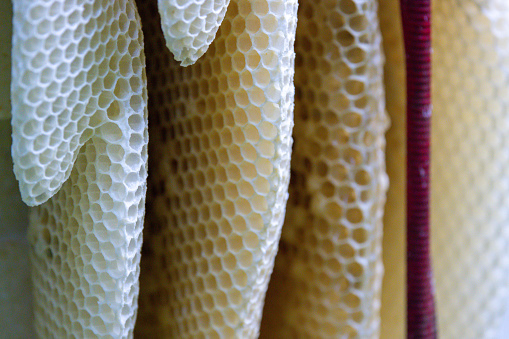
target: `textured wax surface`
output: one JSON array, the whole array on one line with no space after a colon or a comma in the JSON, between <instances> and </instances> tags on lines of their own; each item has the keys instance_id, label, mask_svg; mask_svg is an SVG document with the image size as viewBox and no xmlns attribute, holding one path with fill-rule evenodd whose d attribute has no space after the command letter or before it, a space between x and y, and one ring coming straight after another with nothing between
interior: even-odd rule
<instances>
[{"instance_id":1,"label":"textured wax surface","mask_svg":"<svg viewBox=\"0 0 509 339\"><path fill-rule=\"evenodd\" d=\"M192 66L181 68L166 50L155 6L150 0L138 2L143 21L147 46L151 124L151 172L149 182L149 197L142 267L140 305L137 333L142 338L257 338L264 299L282 225L288 192L294 88L293 83L294 55L293 46L296 23L296 0L246 0L232 1L217 36L207 53Z\"/></svg>"},{"instance_id":2,"label":"textured wax surface","mask_svg":"<svg viewBox=\"0 0 509 339\"><path fill-rule=\"evenodd\" d=\"M110 143L128 142L122 131L126 129L144 130L142 116L144 101L142 97L143 83L141 76L142 68L141 43L132 3L126 13L126 4L131 0L90 0L68 1L21 0L14 3L12 92L13 126L13 147L14 171L19 182L23 200L30 206L41 204L58 191L69 176L81 146L95 134Z\"/></svg>"},{"instance_id":3,"label":"textured wax surface","mask_svg":"<svg viewBox=\"0 0 509 339\"><path fill-rule=\"evenodd\" d=\"M12 28L11 21L12 23L12 6L11 1L0 1L0 21L2 24L0 27L0 119L5 118L9 118L11 109L10 100L11 61L11 50Z\"/></svg>"},{"instance_id":4,"label":"textured wax surface","mask_svg":"<svg viewBox=\"0 0 509 339\"><path fill-rule=\"evenodd\" d=\"M36 331L38 336L44 338L82 337L87 338L124 338L132 336L137 307L138 281L147 170L147 135L145 61L140 23L134 3L130 0L32 1L14 1L13 100L14 162L25 199L29 204L37 204L47 199L62 185L59 191L43 204L32 209L30 216L29 236L31 255Z\"/></svg>"},{"instance_id":5,"label":"textured wax surface","mask_svg":"<svg viewBox=\"0 0 509 339\"><path fill-rule=\"evenodd\" d=\"M29 260L28 251L28 243L26 239L26 230L28 225L27 206L22 202L16 180L12 171L12 162L10 149L11 143L11 128L9 119L0 119L0 255L0 321L1 337L6 339L15 338L33 338L33 313L31 301L32 297L31 293ZM0 73L1 77L5 73Z\"/></svg>"},{"instance_id":6,"label":"textured wax surface","mask_svg":"<svg viewBox=\"0 0 509 339\"><path fill-rule=\"evenodd\" d=\"M230 0L158 0L159 10L162 28L167 46L174 56L175 60L180 61L182 66L188 66L193 64L204 54L215 37L218 29L224 18Z\"/></svg>"},{"instance_id":7,"label":"textured wax surface","mask_svg":"<svg viewBox=\"0 0 509 339\"><path fill-rule=\"evenodd\" d=\"M404 338L406 305L405 300L405 254L406 250L405 243L405 201L406 193L405 186L406 170L405 166L406 162L406 113L405 64L399 0L379 0L379 9L380 25L382 34L385 59L384 78L386 101L386 108L391 120L391 126L386 135L386 165L390 183L387 194L383 224L383 250L384 276L382 285L381 320L381 339L399 339Z\"/></svg>"},{"instance_id":8,"label":"textured wax surface","mask_svg":"<svg viewBox=\"0 0 509 339\"><path fill-rule=\"evenodd\" d=\"M496 334L507 319L503 319L509 308L509 259L507 252L509 245L509 159L507 149L509 145L508 123L509 103L509 4L504 1L447 1L435 1L433 13L433 48L434 52L433 69L433 99L435 110L433 118L433 158L432 233L439 332L441 338L506 338L507 334Z\"/></svg>"},{"instance_id":9,"label":"textured wax surface","mask_svg":"<svg viewBox=\"0 0 509 339\"><path fill-rule=\"evenodd\" d=\"M377 338L380 326L379 313L382 272L381 253L382 218L387 180L384 165L384 133L388 124L384 109L384 93L382 83L382 66L381 39L377 15L377 1L325 1L303 0L299 4L296 50L297 55L295 75L296 95L295 110L294 147L289 202L278 255L266 300L262 329L262 338Z\"/></svg>"}]
</instances>

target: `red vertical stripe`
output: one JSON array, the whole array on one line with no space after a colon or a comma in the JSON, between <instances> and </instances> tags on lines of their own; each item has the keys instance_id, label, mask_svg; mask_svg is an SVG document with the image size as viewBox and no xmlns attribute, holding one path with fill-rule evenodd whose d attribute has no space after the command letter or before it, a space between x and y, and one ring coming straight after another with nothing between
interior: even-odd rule
<instances>
[{"instance_id":1,"label":"red vertical stripe","mask_svg":"<svg viewBox=\"0 0 509 339\"><path fill-rule=\"evenodd\" d=\"M434 290L432 284L432 275L429 240L430 236L429 225L430 175L429 177L430 161L431 81L431 0L401 0L401 6L406 59L407 83L407 339L424 338L429 339L436 338L436 331L434 305Z\"/></svg>"}]
</instances>

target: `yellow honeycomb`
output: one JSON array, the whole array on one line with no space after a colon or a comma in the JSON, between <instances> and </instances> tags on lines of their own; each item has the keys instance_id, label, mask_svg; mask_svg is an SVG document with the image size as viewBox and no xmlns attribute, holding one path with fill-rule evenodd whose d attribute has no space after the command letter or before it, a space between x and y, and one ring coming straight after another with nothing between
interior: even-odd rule
<instances>
[{"instance_id":1,"label":"yellow honeycomb","mask_svg":"<svg viewBox=\"0 0 509 339\"><path fill-rule=\"evenodd\" d=\"M380 324L379 313L382 272L381 251L382 220L387 184L384 159L384 133L388 124L384 109L384 95L382 74L383 60L377 13L377 1L354 0L326 1L303 0L299 4L296 50L295 84L296 88L294 141L290 194L280 247L266 300L261 338L378 338Z\"/></svg>"},{"instance_id":2,"label":"yellow honeycomb","mask_svg":"<svg viewBox=\"0 0 509 339\"><path fill-rule=\"evenodd\" d=\"M224 18L230 0L158 0L159 11L161 18L161 23L167 46L174 56L175 60L180 61L182 66L187 66L192 64L206 52L209 46L215 37L218 29Z\"/></svg>"},{"instance_id":3,"label":"yellow honeycomb","mask_svg":"<svg viewBox=\"0 0 509 339\"><path fill-rule=\"evenodd\" d=\"M14 2L12 111L14 169L20 184L23 200L30 205L43 204L31 209L29 226L36 334L43 338L126 338L132 336L137 308L138 282L146 184L148 135L147 131L145 59L140 21L134 2L130 0L84 0L68 1L21 0Z\"/></svg>"},{"instance_id":4,"label":"yellow honeycomb","mask_svg":"<svg viewBox=\"0 0 509 339\"><path fill-rule=\"evenodd\" d=\"M433 10L433 101L434 111L432 131L432 229L433 261L436 279L436 295L439 332L441 338L506 338L509 321L509 263L507 252L509 245L509 181L509 159L507 151L509 140L507 119L509 107L509 3L505 1L444 0L435 2Z\"/></svg>"},{"instance_id":5,"label":"yellow honeycomb","mask_svg":"<svg viewBox=\"0 0 509 339\"><path fill-rule=\"evenodd\" d=\"M149 105L151 126L149 194L142 265L140 307L136 333L141 338L257 338L265 293L273 264L284 216L289 178L294 89L293 84L294 58L293 46L296 23L296 0L235 0L230 3L225 19L207 53L193 65L185 68L179 67L165 47L155 2L140 0L138 4L145 31L150 98Z\"/></svg>"}]
</instances>

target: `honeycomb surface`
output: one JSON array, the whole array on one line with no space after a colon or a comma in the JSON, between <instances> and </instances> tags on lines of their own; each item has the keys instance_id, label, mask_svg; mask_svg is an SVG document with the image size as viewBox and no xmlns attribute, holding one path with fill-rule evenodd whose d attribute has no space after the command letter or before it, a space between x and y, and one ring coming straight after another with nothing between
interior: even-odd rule
<instances>
[{"instance_id":1,"label":"honeycomb surface","mask_svg":"<svg viewBox=\"0 0 509 339\"><path fill-rule=\"evenodd\" d=\"M0 326L2 338L33 338L33 314L31 304L32 295L31 294L30 273L28 251L28 243L26 239L26 230L28 226L27 207L22 201L12 169L12 162L10 149L11 143L11 128L9 119L0 119L0 244Z\"/></svg>"},{"instance_id":2,"label":"honeycomb surface","mask_svg":"<svg viewBox=\"0 0 509 339\"><path fill-rule=\"evenodd\" d=\"M144 87L141 75L143 59L141 55L141 36L131 0L88 0L66 1L21 0L14 3L12 72L13 146L14 171L19 182L23 200L30 206L41 204L58 191L69 176L80 149L93 135L100 134L110 143L128 142L122 131L136 125L135 129L143 129L143 121L138 121L143 111L144 101L142 93Z\"/></svg>"},{"instance_id":3,"label":"honeycomb surface","mask_svg":"<svg viewBox=\"0 0 509 339\"><path fill-rule=\"evenodd\" d=\"M10 100L11 63L11 54L12 24L11 26L12 18L12 5L10 1L2 1L0 4L0 19L3 24L0 27L0 44L1 48L0 55L0 119L5 118L9 118L11 109Z\"/></svg>"},{"instance_id":4,"label":"honeycomb surface","mask_svg":"<svg viewBox=\"0 0 509 339\"><path fill-rule=\"evenodd\" d=\"M405 292L406 272L405 274L406 242L405 232L406 226L406 108L405 64L399 0L379 0L379 7L380 26L382 34L385 59L384 74L384 81L387 112L390 116L391 126L386 135L386 165L390 184L387 193L383 223L383 254L384 274L382 286L381 317L381 339L399 339L405 337L406 299Z\"/></svg>"},{"instance_id":5,"label":"honeycomb surface","mask_svg":"<svg viewBox=\"0 0 509 339\"><path fill-rule=\"evenodd\" d=\"M149 195L142 265L140 307L136 331L140 338L257 338L262 308L284 217L290 169L291 131L293 124L293 97L294 43L297 3L293 0L233 0L214 41L206 54L190 67L182 68L173 59L165 47L155 5L149 0L140 0L138 4L146 36L149 89L152 96L149 105L151 124Z\"/></svg>"},{"instance_id":6,"label":"honeycomb surface","mask_svg":"<svg viewBox=\"0 0 509 339\"><path fill-rule=\"evenodd\" d=\"M432 234L439 331L441 338L506 338L502 325L509 323L509 263L507 252L509 245L509 212L507 208L509 201L509 170L507 120L509 109L509 4L504 1L459 1L448 0L434 2L433 23L433 103L435 110L433 119L432 162Z\"/></svg>"},{"instance_id":7,"label":"honeycomb surface","mask_svg":"<svg viewBox=\"0 0 509 339\"><path fill-rule=\"evenodd\" d=\"M378 338L380 325L379 312L382 274L381 249L382 219L387 183L384 160L384 135L388 122L384 111L383 60L377 13L377 1L324 1L304 0L299 2L298 24L296 37L295 108L294 146L289 201L278 255L267 295L262 326L262 338Z\"/></svg>"},{"instance_id":8,"label":"honeycomb surface","mask_svg":"<svg viewBox=\"0 0 509 339\"><path fill-rule=\"evenodd\" d=\"M126 338L132 336L137 307L138 282L146 185L148 136L147 132L145 60L140 22L134 2L129 0L33 1L14 1L13 76L13 150L14 166L24 199L29 204L43 204L31 209L28 234L30 242L36 333L41 338Z\"/></svg>"},{"instance_id":9,"label":"honeycomb surface","mask_svg":"<svg viewBox=\"0 0 509 339\"><path fill-rule=\"evenodd\" d=\"M192 64L205 53L216 35L217 31L225 16L228 5L231 0L158 0L159 10L161 20L161 24L167 46L174 56L175 60L180 61L182 66L188 66Z\"/></svg>"}]
</instances>

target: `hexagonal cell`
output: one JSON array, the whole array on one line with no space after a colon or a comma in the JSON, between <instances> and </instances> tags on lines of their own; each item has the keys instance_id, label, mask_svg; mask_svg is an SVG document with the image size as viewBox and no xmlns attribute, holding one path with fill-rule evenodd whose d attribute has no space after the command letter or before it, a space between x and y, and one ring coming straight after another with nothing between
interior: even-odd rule
<instances>
[{"instance_id":1,"label":"hexagonal cell","mask_svg":"<svg viewBox=\"0 0 509 339\"><path fill-rule=\"evenodd\" d=\"M32 245L32 277L34 288L35 327L38 337L69 337L77 334L93 337L129 337L133 330L138 283L134 278L139 272L142 219L144 207L147 153L146 85L140 26L133 1L85 3L80 6L72 6L60 1L23 1L14 4L13 56L18 62L13 65L13 156L23 198L30 205L39 205L31 210L29 232ZM115 281L123 281L124 285L120 290ZM94 10L104 15L93 16ZM126 35L119 38L120 30Z\"/></svg>"},{"instance_id":2,"label":"hexagonal cell","mask_svg":"<svg viewBox=\"0 0 509 339\"><path fill-rule=\"evenodd\" d=\"M225 18L209 51L194 64L182 70L160 43L161 38L156 7L148 1L139 1L140 12L144 22L146 45L151 51L147 55L156 67L148 69L149 89L155 93L149 111L156 123L151 133L152 143L149 148L154 156L149 189L156 194L148 204L147 219L148 227L143 240L154 255L143 262L145 272L152 272L142 277L138 331L141 336L164 333L179 337L254 337L258 331L262 303L275 253L275 244L282 225L289 174L293 88L292 81L293 43L296 15L296 1L237 1L231 3ZM182 281L191 281L193 286L202 284L206 291L198 290L192 293L203 307L184 314L177 312L186 303L177 288ZM166 272L176 267L189 273L171 281ZM201 250L191 257L173 249L195 248L198 243ZM176 296L175 300L161 300L155 296L164 292ZM173 318L159 316L168 313L177 315ZM161 202L172 201L171 207ZM186 232L189 228L195 230L194 234ZM180 325L194 323L196 327ZM181 237L182 232L190 236Z\"/></svg>"},{"instance_id":3,"label":"hexagonal cell","mask_svg":"<svg viewBox=\"0 0 509 339\"><path fill-rule=\"evenodd\" d=\"M261 338L302 336L315 337L376 338L379 330L377 291L381 278L380 232L384 198L386 187L382 141L387 125L383 106L384 100L380 41L381 37L377 21L377 1L342 0L338 2L322 1L318 2L308 1L300 2L300 7L296 41L297 58L295 68L296 101L295 106L294 151L292 155L292 177L290 185L290 197L274 272L264 310L265 320L262 324Z\"/></svg>"}]
</instances>

